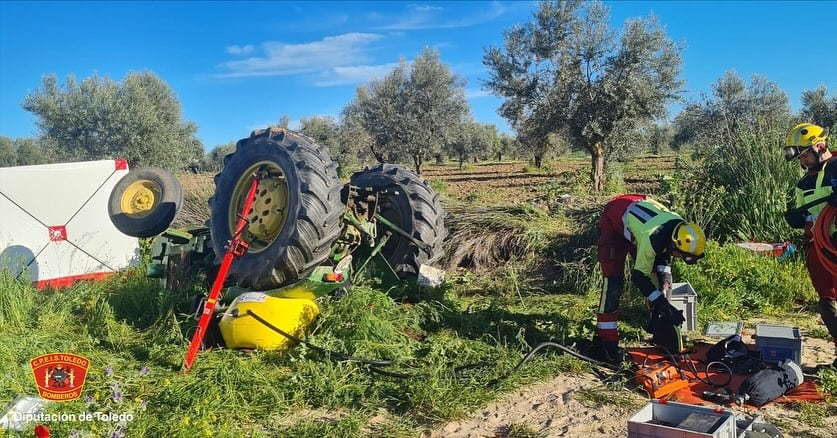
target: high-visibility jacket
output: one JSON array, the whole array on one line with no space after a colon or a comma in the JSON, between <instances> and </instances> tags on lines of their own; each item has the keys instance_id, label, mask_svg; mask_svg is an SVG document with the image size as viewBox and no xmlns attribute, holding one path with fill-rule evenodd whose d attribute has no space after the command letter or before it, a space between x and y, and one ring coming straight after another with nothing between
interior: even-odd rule
<instances>
[{"instance_id":1,"label":"high-visibility jacket","mask_svg":"<svg viewBox=\"0 0 837 438\"><path fill-rule=\"evenodd\" d=\"M672 233L677 224L684 222L681 216L669 210L656 200L646 199L631 204L624 214L623 219L625 238L631 241L636 247L636 254L632 271L632 280L641 292L648 298L655 290L660 290L661 282L671 282L671 268L672 258L670 250Z\"/></svg>"},{"instance_id":2,"label":"high-visibility jacket","mask_svg":"<svg viewBox=\"0 0 837 438\"><path fill-rule=\"evenodd\" d=\"M812 238L812 230L818 216L826 204L826 198L833 192L832 181L837 181L837 156L832 156L833 157L824 162L817 168L810 170L797 184L794 190L794 208L799 208L804 205L821 199L821 201L812 206L808 207L803 220L788 220L789 224L795 228L804 228L807 239Z\"/></svg>"}]
</instances>

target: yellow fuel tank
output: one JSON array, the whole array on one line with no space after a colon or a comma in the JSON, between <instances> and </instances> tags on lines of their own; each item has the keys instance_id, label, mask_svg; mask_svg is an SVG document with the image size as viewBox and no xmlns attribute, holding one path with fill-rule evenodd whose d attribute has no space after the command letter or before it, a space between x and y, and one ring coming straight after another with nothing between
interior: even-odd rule
<instances>
[{"instance_id":1,"label":"yellow fuel tank","mask_svg":"<svg viewBox=\"0 0 837 438\"><path fill-rule=\"evenodd\" d=\"M297 337L301 336L305 330L319 314L319 308L314 301L307 299L273 297L260 292L248 292L236 297L223 315L219 323L219 327L227 348L238 349L250 349L273 350L285 348L293 341L278 333L248 314L248 310L285 332Z\"/></svg>"}]
</instances>

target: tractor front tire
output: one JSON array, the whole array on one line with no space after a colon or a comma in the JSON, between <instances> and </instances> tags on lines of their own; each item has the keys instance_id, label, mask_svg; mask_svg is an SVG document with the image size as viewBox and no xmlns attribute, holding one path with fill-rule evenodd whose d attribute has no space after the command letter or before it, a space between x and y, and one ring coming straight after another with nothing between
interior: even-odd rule
<instances>
[{"instance_id":1,"label":"tractor front tire","mask_svg":"<svg viewBox=\"0 0 837 438\"><path fill-rule=\"evenodd\" d=\"M441 203L439 194L434 192L427 182L423 180L415 173L391 164L380 164L373 167L367 167L351 176L350 184L357 187L372 188L378 192L378 214L394 224L416 240L423 243L427 247L420 247L402 235L391 230L378 220L377 227L377 235L379 239L385 232L390 231L391 236L380 252L401 280L411 277L416 277L422 264L431 265L443 257L443 244L448 232L444 226L445 211Z\"/></svg>"},{"instance_id":2,"label":"tractor front tire","mask_svg":"<svg viewBox=\"0 0 837 438\"><path fill-rule=\"evenodd\" d=\"M309 138L276 128L254 132L249 138L238 141L235 152L225 157L223 170L215 176L216 192L210 200L210 225L212 241L217 257L222 257L233 235L255 172L263 173L253 205L247 214L248 224L240 237L249 245L247 252L232 264L230 275L238 285L258 292L281 287L306 276L330 256L333 242L340 236L342 215L345 209L340 196L342 185L337 176L337 164Z\"/></svg>"},{"instance_id":3,"label":"tractor front tire","mask_svg":"<svg viewBox=\"0 0 837 438\"><path fill-rule=\"evenodd\" d=\"M183 194L181 185L175 176L162 169L150 167L131 171L120 179L110 193L108 205L110 220L119 231L129 236L143 238L150 237L160 234L168 228L177 216L183 203Z\"/></svg>"}]
</instances>

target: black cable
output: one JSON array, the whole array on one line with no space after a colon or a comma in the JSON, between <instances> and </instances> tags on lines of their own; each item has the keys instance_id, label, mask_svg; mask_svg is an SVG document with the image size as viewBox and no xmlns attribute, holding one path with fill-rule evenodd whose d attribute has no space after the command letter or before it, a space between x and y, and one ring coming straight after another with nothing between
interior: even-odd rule
<instances>
[{"instance_id":1,"label":"black cable","mask_svg":"<svg viewBox=\"0 0 837 438\"><path fill-rule=\"evenodd\" d=\"M683 369L680 365L681 362L687 363L686 369L694 375L694 378L703 383L718 388L727 386L732 381L733 371L727 364L719 361L715 361L708 363L705 370L706 380L700 377L696 366L694 362L688 354L678 355L680 360L666 348L660 345L655 346L662 350L668 357L668 361L671 362L683 375ZM713 365L717 365L725 369L728 373L728 378L724 384L718 384L713 382L709 372ZM647 364L648 356L647 355L643 362L643 368Z\"/></svg>"},{"instance_id":2,"label":"black cable","mask_svg":"<svg viewBox=\"0 0 837 438\"><path fill-rule=\"evenodd\" d=\"M622 368L608 363L602 362L586 356L570 348L563 345L548 341L545 341L535 346L517 365L514 369L505 375L488 382L487 386L494 386L498 384L509 377L523 367L540 350L547 347L554 347L577 358L588 362L594 365L614 371L618 373L624 369Z\"/></svg>"}]
</instances>

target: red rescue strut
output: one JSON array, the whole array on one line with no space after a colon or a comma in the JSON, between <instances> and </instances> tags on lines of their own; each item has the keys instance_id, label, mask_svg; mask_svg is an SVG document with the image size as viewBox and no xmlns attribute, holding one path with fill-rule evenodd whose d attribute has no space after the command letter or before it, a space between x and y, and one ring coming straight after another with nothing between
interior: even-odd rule
<instances>
[{"instance_id":1,"label":"red rescue strut","mask_svg":"<svg viewBox=\"0 0 837 438\"><path fill-rule=\"evenodd\" d=\"M184 366L186 373L190 370L200 349L204 337L222 288L225 282L230 267L234 258L240 257L246 253L249 245L240 239L240 235L248 224L247 217L254 201L259 183L262 177L261 172L256 172L253 176L253 180L251 184L234 233L231 240L227 242L226 252L208 297L204 305L204 309L184 360Z\"/></svg>"}]
</instances>

